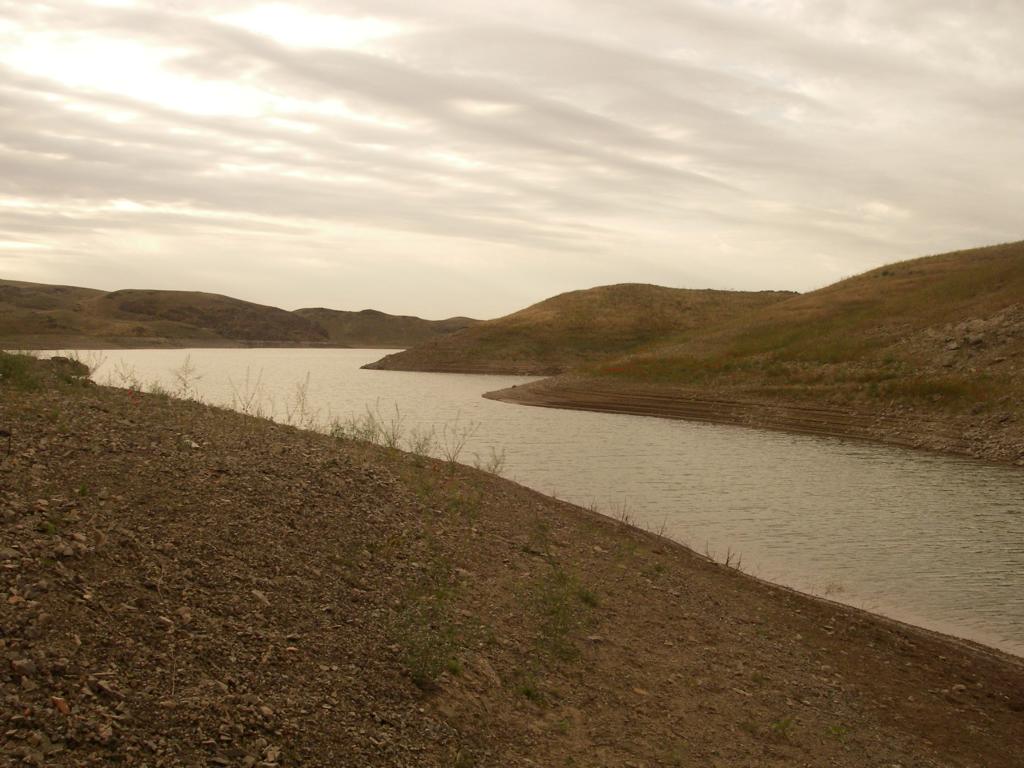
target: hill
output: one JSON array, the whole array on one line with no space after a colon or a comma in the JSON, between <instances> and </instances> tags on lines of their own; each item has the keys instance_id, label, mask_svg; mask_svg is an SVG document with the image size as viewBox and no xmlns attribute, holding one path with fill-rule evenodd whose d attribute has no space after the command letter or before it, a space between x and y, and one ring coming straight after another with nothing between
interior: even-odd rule
<instances>
[{"instance_id":1,"label":"hill","mask_svg":"<svg viewBox=\"0 0 1024 768\"><path fill-rule=\"evenodd\" d=\"M294 312L211 293L157 290L120 290L109 293L90 289L0 280L0 349L42 349L110 347L305 345L352 347L406 347L476 322L465 317L433 322L413 317L396 317L372 310L347 312L324 309L305 309Z\"/></svg>"},{"instance_id":2,"label":"hill","mask_svg":"<svg viewBox=\"0 0 1024 768\"><path fill-rule=\"evenodd\" d=\"M662 339L657 347L580 368L573 377L499 394L500 398L573 407L573 403L599 409L755 423L788 423L812 431L857 434L1017 461L1024 458L1024 242L914 259L879 268L808 294L797 295L699 329L680 331ZM788 406L785 416L770 409Z\"/></svg>"},{"instance_id":3,"label":"hill","mask_svg":"<svg viewBox=\"0 0 1024 768\"><path fill-rule=\"evenodd\" d=\"M11 450L0 455L0 681L0 763L49 766L146 765L515 767L538 766L975 766L1019 768L1024 733L1024 669L1021 659L758 581L666 540L466 467L284 426L191 402L79 384L47 385L26 360L0 356L0 428L12 435Z\"/></svg>"},{"instance_id":4,"label":"hill","mask_svg":"<svg viewBox=\"0 0 1024 768\"><path fill-rule=\"evenodd\" d=\"M211 338L247 342L321 343L327 341L327 332L314 322L279 308L256 304L216 294L196 292L145 290L120 290L107 294L94 303L96 315L118 322L138 323L139 335L154 335L169 338Z\"/></svg>"},{"instance_id":5,"label":"hill","mask_svg":"<svg viewBox=\"0 0 1024 768\"><path fill-rule=\"evenodd\" d=\"M620 284L564 293L502 318L487 321L371 363L368 368L392 370L550 375L615 355L637 350L668 335L685 329L698 332L726 316L743 315L751 310L783 300L793 294L774 292L744 292L676 289L644 284Z\"/></svg>"},{"instance_id":6,"label":"hill","mask_svg":"<svg viewBox=\"0 0 1024 768\"><path fill-rule=\"evenodd\" d=\"M480 322L471 318L455 317L437 321L427 320L412 316L397 316L370 309L355 312L320 308L297 309L294 313L313 322L325 329L331 342L347 346L371 348L406 348L467 328Z\"/></svg>"}]
</instances>

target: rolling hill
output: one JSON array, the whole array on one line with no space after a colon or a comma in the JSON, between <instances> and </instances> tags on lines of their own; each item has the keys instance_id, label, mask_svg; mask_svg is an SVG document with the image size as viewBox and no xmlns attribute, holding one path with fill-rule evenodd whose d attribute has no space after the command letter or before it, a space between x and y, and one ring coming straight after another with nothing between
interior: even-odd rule
<instances>
[{"instance_id":1,"label":"rolling hill","mask_svg":"<svg viewBox=\"0 0 1024 768\"><path fill-rule=\"evenodd\" d=\"M108 293L94 289L0 280L0 348L16 349L113 347L266 346L405 347L476 322L467 318L433 321L412 317L398 317L370 310L347 312L324 309L307 309L294 312L211 293L157 290L120 290Z\"/></svg>"},{"instance_id":2,"label":"rolling hill","mask_svg":"<svg viewBox=\"0 0 1024 768\"><path fill-rule=\"evenodd\" d=\"M321 308L296 309L295 314L316 323L326 331L330 340L339 344L372 348L406 348L475 325L480 321L463 317L457 317L436 321L426 320L418 317L390 315L376 310L346 311Z\"/></svg>"},{"instance_id":3,"label":"rolling hill","mask_svg":"<svg viewBox=\"0 0 1024 768\"><path fill-rule=\"evenodd\" d=\"M811 293L796 296L700 330L679 332L653 350L602 363L587 370L593 375L645 382L740 388L754 392L823 391L835 396L920 399L952 405L976 402L985 395L1024 381L1018 374L1024 352L1024 242L916 259L882 267Z\"/></svg>"},{"instance_id":4,"label":"rolling hill","mask_svg":"<svg viewBox=\"0 0 1024 768\"><path fill-rule=\"evenodd\" d=\"M377 369L477 373L552 375L589 363L641 349L654 342L684 330L697 333L726 317L740 315L783 300L794 294L779 292L745 292L677 289L643 284L620 284L564 293L502 318L484 322L384 358L365 367Z\"/></svg>"},{"instance_id":5,"label":"rolling hill","mask_svg":"<svg viewBox=\"0 0 1024 768\"><path fill-rule=\"evenodd\" d=\"M831 434L855 435L1018 462L1024 461L1024 245L1014 243L909 260L882 267L810 293L790 297L699 328L677 330L643 351L610 357L578 368L571 376L492 394L495 398L533 404L724 421Z\"/></svg>"}]
</instances>

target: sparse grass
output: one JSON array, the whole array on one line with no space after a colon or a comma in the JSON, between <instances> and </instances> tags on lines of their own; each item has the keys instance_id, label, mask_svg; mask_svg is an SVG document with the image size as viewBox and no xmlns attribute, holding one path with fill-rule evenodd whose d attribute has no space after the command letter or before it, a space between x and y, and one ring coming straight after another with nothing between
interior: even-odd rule
<instances>
[{"instance_id":1,"label":"sparse grass","mask_svg":"<svg viewBox=\"0 0 1024 768\"><path fill-rule=\"evenodd\" d=\"M729 316L785 299L786 293L694 290L635 284L620 284L564 293L505 317L477 325L419 348L415 347L395 356L390 364L415 370L419 361L443 364L457 370L480 368L495 372L548 374L639 350L653 342L699 331L716 317Z\"/></svg>"},{"instance_id":2,"label":"sparse grass","mask_svg":"<svg viewBox=\"0 0 1024 768\"><path fill-rule=\"evenodd\" d=\"M539 631L538 646L545 652L560 660L569 661L577 659L580 653L575 643L575 636L589 619L589 611L598 605L598 599L595 593L580 583L577 578L555 564L534 582L532 592L533 610L538 622Z\"/></svg>"},{"instance_id":3,"label":"sparse grass","mask_svg":"<svg viewBox=\"0 0 1024 768\"><path fill-rule=\"evenodd\" d=\"M827 730L829 736L841 742L845 741L849 734L849 729L841 725L830 725Z\"/></svg>"},{"instance_id":4,"label":"sparse grass","mask_svg":"<svg viewBox=\"0 0 1024 768\"><path fill-rule=\"evenodd\" d=\"M471 421L464 424L461 420L461 414L457 414L454 422L447 422L443 425L441 434L438 441L438 446L441 456L448 464L452 472L462 454L468 441L475 435L479 428L479 422Z\"/></svg>"},{"instance_id":5,"label":"sparse grass","mask_svg":"<svg viewBox=\"0 0 1024 768\"><path fill-rule=\"evenodd\" d=\"M698 333L684 333L662 339L630 356L603 360L585 371L597 377L655 384L730 390L738 395L772 399L842 403L867 401L874 406L896 402L918 409L945 411L995 403L1007 396L1019 401L1021 391L1001 369L985 370L995 355L1011 358L1023 348L1014 332L997 337L1007 351L985 353L997 336L987 333L982 343L957 353L955 363L959 370L946 372L937 367L943 340L957 324L989 318L1018 305L1024 292L1024 242L901 262L857 276L820 290L715 319Z\"/></svg>"},{"instance_id":6,"label":"sparse grass","mask_svg":"<svg viewBox=\"0 0 1024 768\"><path fill-rule=\"evenodd\" d=\"M535 678L529 677L520 682L516 688L516 692L523 697L537 705L542 705L545 701L545 697Z\"/></svg>"},{"instance_id":7,"label":"sparse grass","mask_svg":"<svg viewBox=\"0 0 1024 768\"><path fill-rule=\"evenodd\" d=\"M250 370L247 366L244 379L240 384L236 384L229 376L228 380L232 391L232 409L247 415L259 418L273 418L274 413L272 405L269 414L264 408L264 400L262 379L263 373L262 368L254 379Z\"/></svg>"},{"instance_id":8,"label":"sparse grass","mask_svg":"<svg viewBox=\"0 0 1024 768\"><path fill-rule=\"evenodd\" d=\"M496 476L501 476L504 470L507 459L505 448L497 449L493 446L489 446L489 453L485 458L476 453L473 465L475 468Z\"/></svg>"},{"instance_id":9,"label":"sparse grass","mask_svg":"<svg viewBox=\"0 0 1024 768\"><path fill-rule=\"evenodd\" d=\"M771 734L777 739L785 741L791 741L793 728L795 724L795 719L790 716L786 716L772 723L770 727Z\"/></svg>"},{"instance_id":10,"label":"sparse grass","mask_svg":"<svg viewBox=\"0 0 1024 768\"><path fill-rule=\"evenodd\" d=\"M462 671L457 655L460 646L457 628L454 622L452 603L455 586L450 567L443 558L437 556L407 596L403 605L391 625L390 634L394 643L399 646L403 666L412 681L423 691L436 690L438 680L445 671L456 674Z\"/></svg>"},{"instance_id":11,"label":"sparse grass","mask_svg":"<svg viewBox=\"0 0 1024 768\"><path fill-rule=\"evenodd\" d=\"M175 383L175 387L173 391L174 396L180 399L190 400L197 399L197 394L196 386L202 378L191 359L191 355L187 355L179 368L172 370L172 376Z\"/></svg>"},{"instance_id":12,"label":"sparse grass","mask_svg":"<svg viewBox=\"0 0 1024 768\"><path fill-rule=\"evenodd\" d=\"M0 385L29 390L37 389L40 384L40 380L36 368L36 359L31 355L15 353L0 352Z\"/></svg>"},{"instance_id":13,"label":"sparse grass","mask_svg":"<svg viewBox=\"0 0 1024 768\"><path fill-rule=\"evenodd\" d=\"M420 427L418 426L412 429L406 442L406 447L409 452L419 458L435 455L437 440L436 432L431 428Z\"/></svg>"},{"instance_id":14,"label":"sparse grass","mask_svg":"<svg viewBox=\"0 0 1024 768\"><path fill-rule=\"evenodd\" d=\"M312 408L309 401L310 374L308 372L302 381L296 383L290 397L286 399L284 407L285 414L283 423L303 429L317 429L319 425L319 409Z\"/></svg>"},{"instance_id":15,"label":"sparse grass","mask_svg":"<svg viewBox=\"0 0 1024 768\"><path fill-rule=\"evenodd\" d=\"M143 387L141 380L135 368L122 359L117 361L114 366L112 371L108 372L106 382L107 386L115 387L132 390L137 392L142 391Z\"/></svg>"}]
</instances>

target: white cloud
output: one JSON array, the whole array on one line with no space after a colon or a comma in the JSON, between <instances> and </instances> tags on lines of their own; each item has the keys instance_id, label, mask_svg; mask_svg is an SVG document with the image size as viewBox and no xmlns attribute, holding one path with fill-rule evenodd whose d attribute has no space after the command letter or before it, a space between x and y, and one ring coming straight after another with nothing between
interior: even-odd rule
<instances>
[{"instance_id":1,"label":"white cloud","mask_svg":"<svg viewBox=\"0 0 1024 768\"><path fill-rule=\"evenodd\" d=\"M494 315L573 287L632 280L698 287L807 289L892 259L1022 237L1018 218L1024 187L1006 169L1022 166L1024 6L1014 2L784 0L642 0L625 6L616 0L526 0L516 3L367 0L250 3L243 0L19 3L0 2L0 230L6 277L117 287L138 284L216 290L279 305L374 306L397 313Z\"/></svg>"}]
</instances>

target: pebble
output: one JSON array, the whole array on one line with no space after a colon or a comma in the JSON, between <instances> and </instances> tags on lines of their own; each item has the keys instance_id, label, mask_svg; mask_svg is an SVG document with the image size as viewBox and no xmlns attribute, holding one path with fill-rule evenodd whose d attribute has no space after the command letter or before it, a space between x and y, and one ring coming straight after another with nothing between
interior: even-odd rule
<instances>
[{"instance_id":1,"label":"pebble","mask_svg":"<svg viewBox=\"0 0 1024 768\"><path fill-rule=\"evenodd\" d=\"M18 675L27 676L33 675L37 672L37 668L34 662L30 659L18 659L16 660L12 660L10 664L13 672Z\"/></svg>"}]
</instances>

